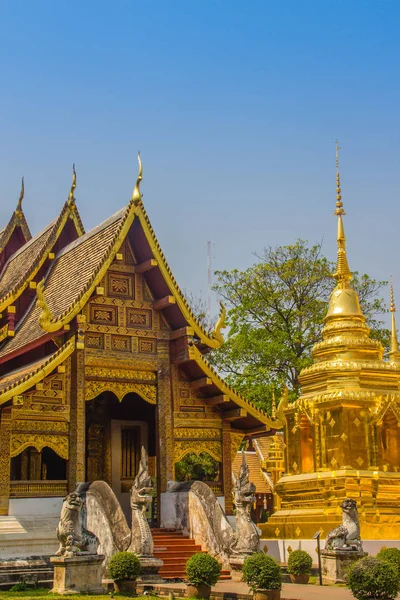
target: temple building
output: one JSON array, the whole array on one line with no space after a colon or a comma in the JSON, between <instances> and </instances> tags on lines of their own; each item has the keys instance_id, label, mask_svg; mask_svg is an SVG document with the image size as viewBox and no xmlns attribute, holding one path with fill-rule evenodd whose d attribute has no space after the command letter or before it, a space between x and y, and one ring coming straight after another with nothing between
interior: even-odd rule
<instances>
[{"instance_id":1,"label":"temple building","mask_svg":"<svg viewBox=\"0 0 400 600\"><path fill-rule=\"evenodd\" d=\"M300 373L301 396L292 404L280 407L285 415L286 466L284 475L276 485L276 489L281 498L281 507L263 527L264 538L311 539L318 529L324 536L341 522L340 502L347 496L357 501L361 530L361 538L365 540L400 540L400 353L398 349L393 292L391 288L392 334L392 346L388 361L383 359L383 348L379 341L372 339L356 293L351 286L351 274L347 258L339 168L337 155L337 197L335 214L338 218L336 285L331 295L322 333L322 340L313 347L313 364Z\"/></svg>"},{"instance_id":2,"label":"temple building","mask_svg":"<svg viewBox=\"0 0 400 600\"><path fill-rule=\"evenodd\" d=\"M100 225L85 234L75 199L76 176L74 171L71 190L58 218L32 239L22 209L23 192L8 225L0 233L0 513L0 536L5 515L32 515L38 499L53 499L59 513L61 498L79 482L101 479L109 483L124 508L129 506L129 489L137 471L141 445L147 449L151 471L157 484L157 501L154 506L153 523L159 523L163 493L169 480L175 479L175 464L189 452L210 454L220 466L213 488L229 514L232 509L232 461L244 436L271 430L277 426L274 419L248 402L226 384L207 361L207 352L223 343L224 309L214 330L207 332L192 312L177 284L160 247L145 210L140 189L142 169L139 157L139 174L131 201Z\"/></svg>"}]
</instances>

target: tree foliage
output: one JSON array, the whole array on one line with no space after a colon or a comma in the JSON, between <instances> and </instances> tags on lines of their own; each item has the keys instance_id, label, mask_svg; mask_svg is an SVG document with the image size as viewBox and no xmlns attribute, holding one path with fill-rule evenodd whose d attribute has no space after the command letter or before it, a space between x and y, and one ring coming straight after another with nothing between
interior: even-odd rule
<instances>
[{"instance_id":1,"label":"tree foliage","mask_svg":"<svg viewBox=\"0 0 400 600\"><path fill-rule=\"evenodd\" d=\"M176 481L189 481L193 480L208 481L214 481L217 479L219 472L219 464L211 455L206 452L202 452L197 455L193 452L188 452L181 460L175 464L175 477Z\"/></svg>"},{"instance_id":2,"label":"tree foliage","mask_svg":"<svg viewBox=\"0 0 400 600\"><path fill-rule=\"evenodd\" d=\"M256 404L267 410L270 406L272 390L278 391L283 383L287 384L293 398L299 395L299 372L311 364L311 349L321 338L321 332L330 294L335 284L332 275L335 266L322 255L321 244L310 246L304 240L298 240L293 245L265 248L255 264L245 270L216 271L217 283L214 287L228 307L228 323L229 331L225 345L212 354L211 360L217 368L235 388ZM378 295L386 282L377 281L364 274L353 273L352 285L358 294L361 306L374 337L379 339L387 346L390 336L379 317L386 311L385 303Z\"/></svg>"}]
</instances>

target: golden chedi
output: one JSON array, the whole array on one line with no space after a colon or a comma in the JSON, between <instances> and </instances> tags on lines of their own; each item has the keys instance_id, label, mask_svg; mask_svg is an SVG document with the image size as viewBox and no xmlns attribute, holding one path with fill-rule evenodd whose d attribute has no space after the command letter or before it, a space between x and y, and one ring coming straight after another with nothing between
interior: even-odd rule
<instances>
[{"instance_id":1,"label":"golden chedi","mask_svg":"<svg viewBox=\"0 0 400 600\"><path fill-rule=\"evenodd\" d=\"M346 241L343 223L343 210L337 152L337 198L335 214L338 219L336 286L331 295L322 333L322 341L315 345L312 352L313 364L301 372L300 379L302 395L285 409L286 473L278 482L276 489L281 498L281 508L262 529L265 538L311 538L319 528L323 537L341 522L340 502L347 497L357 500L362 539L400 539L400 354L398 350L393 292L391 285L392 346L388 361L383 360L383 348L379 342L372 339L356 293L351 286L351 275L346 254Z\"/></svg>"}]
</instances>

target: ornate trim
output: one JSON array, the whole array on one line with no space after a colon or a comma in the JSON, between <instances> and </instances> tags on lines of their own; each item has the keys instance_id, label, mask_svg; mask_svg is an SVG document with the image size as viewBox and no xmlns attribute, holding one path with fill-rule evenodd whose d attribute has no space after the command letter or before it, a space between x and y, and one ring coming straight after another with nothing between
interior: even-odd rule
<instances>
[{"instance_id":1,"label":"ornate trim","mask_svg":"<svg viewBox=\"0 0 400 600\"><path fill-rule=\"evenodd\" d=\"M31 387L42 380L67 358L71 355L75 348L75 338L73 337L67 342L57 351L30 373L26 375L3 390L0 394L0 405L11 399L13 397L22 394Z\"/></svg>"},{"instance_id":2,"label":"ornate trim","mask_svg":"<svg viewBox=\"0 0 400 600\"><path fill-rule=\"evenodd\" d=\"M85 401L89 401L93 399L103 392L108 391L114 393L120 402L121 402L127 393L136 393L147 402L154 405L157 403L157 389L155 385L147 384L137 384L129 382L126 383L122 382L114 382L89 380L85 382Z\"/></svg>"},{"instance_id":3,"label":"ornate trim","mask_svg":"<svg viewBox=\"0 0 400 600\"><path fill-rule=\"evenodd\" d=\"M220 441L205 441L197 439L197 440L184 441L180 440L175 440L174 445L174 463L179 462L187 453L193 453L199 456L202 452L206 452L218 462L222 462L222 445Z\"/></svg>"},{"instance_id":4,"label":"ornate trim","mask_svg":"<svg viewBox=\"0 0 400 600\"><path fill-rule=\"evenodd\" d=\"M11 437L10 452L10 456L14 457L20 454L22 451L31 446L35 448L38 452L42 451L44 447L50 447L57 455L66 460L69 458L69 445L68 436L35 434L26 434L12 433Z\"/></svg>"},{"instance_id":5,"label":"ornate trim","mask_svg":"<svg viewBox=\"0 0 400 600\"><path fill-rule=\"evenodd\" d=\"M231 462L233 463L235 457L238 451L239 451L240 445L244 438L245 434L241 433L233 433L231 430L230 434L231 446Z\"/></svg>"}]
</instances>

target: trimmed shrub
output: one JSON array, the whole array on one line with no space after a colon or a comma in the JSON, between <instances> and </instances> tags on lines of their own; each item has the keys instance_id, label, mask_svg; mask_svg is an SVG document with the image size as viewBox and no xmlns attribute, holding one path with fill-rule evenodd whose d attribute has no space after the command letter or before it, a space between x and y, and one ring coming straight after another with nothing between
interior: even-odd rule
<instances>
[{"instance_id":1,"label":"trimmed shrub","mask_svg":"<svg viewBox=\"0 0 400 600\"><path fill-rule=\"evenodd\" d=\"M108 566L110 577L115 581L131 580L136 581L140 574L140 562L137 556L131 552L124 551L115 554L111 559Z\"/></svg>"},{"instance_id":2,"label":"trimmed shrub","mask_svg":"<svg viewBox=\"0 0 400 600\"><path fill-rule=\"evenodd\" d=\"M395 599L400 589L400 583L397 571L393 565L385 560L374 557L365 557L352 565L349 570L347 576L347 586L351 591L357 600L366 600L370 599L389 600Z\"/></svg>"},{"instance_id":3,"label":"trimmed shrub","mask_svg":"<svg viewBox=\"0 0 400 600\"><path fill-rule=\"evenodd\" d=\"M208 554L204 553L196 553L186 561L186 573L190 583L196 586L203 584L211 586L215 585L219 578L221 570L221 566L215 558Z\"/></svg>"},{"instance_id":4,"label":"trimmed shrub","mask_svg":"<svg viewBox=\"0 0 400 600\"><path fill-rule=\"evenodd\" d=\"M384 560L386 560L392 564L396 569L399 576L400 576L400 550L396 548L382 548L377 555L377 558Z\"/></svg>"},{"instance_id":5,"label":"trimmed shrub","mask_svg":"<svg viewBox=\"0 0 400 600\"><path fill-rule=\"evenodd\" d=\"M250 556L245 560L242 571L242 579L253 591L261 589L270 590L281 589L281 569L277 562L269 556L260 552Z\"/></svg>"},{"instance_id":6,"label":"trimmed shrub","mask_svg":"<svg viewBox=\"0 0 400 600\"><path fill-rule=\"evenodd\" d=\"M302 550L295 550L290 553L288 561L288 567L287 569L288 573L295 575L308 574L311 572L312 564L312 558L306 551Z\"/></svg>"}]
</instances>

